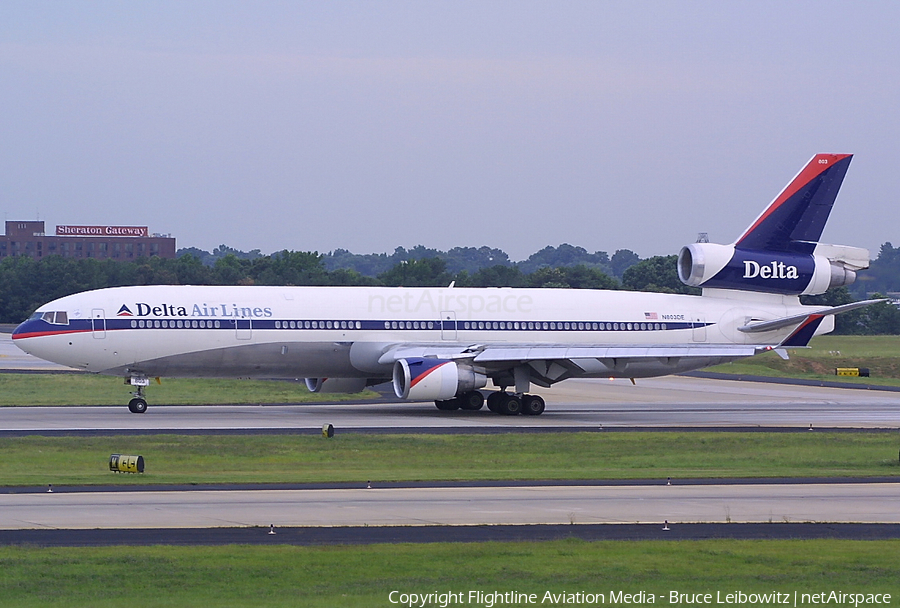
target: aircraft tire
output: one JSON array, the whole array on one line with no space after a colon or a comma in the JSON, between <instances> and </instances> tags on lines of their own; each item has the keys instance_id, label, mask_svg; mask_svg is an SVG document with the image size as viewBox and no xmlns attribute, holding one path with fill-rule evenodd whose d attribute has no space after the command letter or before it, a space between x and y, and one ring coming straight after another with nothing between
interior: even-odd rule
<instances>
[{"instance_id":1,"label":"aircraft tire","mask_svg":"<svg viewBox=\"0 0 900 608\"><path fill-rule=\"evenodd\" d=\"M490 411L496 413L501 413L499 406L500 400L505 393L499 392L491 392L487 398L487 406Z\"/></svg>"},{"instance_id":2,"label":"aircraft tire","mask_svg":"<svg viewBox=\"0 0 900 608\"><path fill-rule=\"evenodd\" d=\"M522 400L515 395L504 394L499 403L499 408L501 414L508 415L519 415L522 411Z\"/></svg>"},{"instance_id":3,"label":"aircraft tire","mask_svg":"<svg viewBox=\"0 0 900 608\"><path fill-rule=\"evenodd\" d=\"M479 410L483 407L485 400L483 395L477 391L472 391L465 393L457 398L460 404L460 409L468 411L475 411Z\"/></svg>"},{"instance_id":4,"label":"aircraft tire","mask_svg":"<svg viewBox=\"0 0 900 608\"><path fill-rule=\"evenodd\" d=\"M145 399L139 398L135 398L129 401L128 407L131 412L137 414L142 414L146 412L148 405Z\"/></svg>"},{"instance_id":5,"label":"aircraft tire","mask_svg":"<svg viewBox=\"0 0 900 608\"><path fill-rule=\"evenodd\" d=\"M536 416L542 414L545 409L545 402L539 395L523 395L522 400L522 414Z\"/></svg>"},{"instance_id":6,"label":"aircraft tire","mask_svg":"<svg viewBox=\"0 0 900 608\"><path fill-rule=\"evenodd\" d=\"M442 411L453 411L459 409L460 405L458 400L455 398L448 400L437 400L434 402L437 408Z\"/></svg>"}]
</instances>

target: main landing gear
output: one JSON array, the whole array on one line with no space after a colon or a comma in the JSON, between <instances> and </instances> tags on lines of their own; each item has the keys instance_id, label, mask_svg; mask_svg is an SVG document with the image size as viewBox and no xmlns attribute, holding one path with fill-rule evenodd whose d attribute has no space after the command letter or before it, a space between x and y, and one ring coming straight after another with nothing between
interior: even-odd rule
<instances>
[{"instance_id":1,"label":"main landing gear","mask_svg":"<svg viewBox=\"0 0 900 608\"><path fill-rule=\"evenodd\" d=\"M132 394L134 398L129 401L128 407L131 413L141 414L146 412L148 404L144 396L144 388L149 385L149 379L141 376L133 376L129 379L126 379L126 383L136 387L136 389Z\"/></svg>"},{"instance_id":2,"label":"main landing gear","mask_svg":"<svg viewBox=\"0 0 900 608\"><path fill-rule=\"evenodd\" d=\"M520 395L507 393L503 391L492 393L487 400L488 407L492 412L508 415L515 415L519 414L536 416L542 414L545 408L545 403L542 397L537 395L525 394Z\"/></svg>"},{"instance_id":3,"label":"main landing gear","mask_svg":"<svg viewBox=\"0 0 900 608\"><path fill-rule=\"evenodd\" d=\"M491 392L486 401L488 409L493 412L508 415L539 415L543 413L545 408L545 402L540 396L527 394L517 395L502 391ZM459 409L473 411L481 409L485 401L483 395L477 391L470 391L453 399L442 401L435 401L436 408L443 411L450 411Z\"/></svg>"},{"instance_id":4,"label":"main landing gear","mask_svg":"<svg viewBox=\"0 0 900 608\"><path fill-rule=\"evenodd\" d=\"M460 409L468 411L475 411L479 410L483 407L485 400L484 396L478 391L469 391L452 399L435 401L435 404L438 409L444 411L452 411Z\"/></svg>"}]
</instances>

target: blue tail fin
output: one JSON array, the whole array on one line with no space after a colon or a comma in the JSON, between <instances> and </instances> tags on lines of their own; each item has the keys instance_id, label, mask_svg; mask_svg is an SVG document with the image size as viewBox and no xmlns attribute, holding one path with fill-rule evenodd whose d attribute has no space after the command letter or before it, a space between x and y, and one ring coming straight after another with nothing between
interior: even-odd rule
<instances>
[{"instance_id":1,"label":"blue tail fin","mask_svg":"<svg viewBox=\"0 0 900 608\"><path fill-rule=\"evenodd\" d=\"M759 251L769 251L811 254L820 237L852 158L851 154L818 154L812 158L804 168L773 201L735 243L735 248Z\"/></svg>"},{"instance_id":2,"label":"blue tail fin","mask_svg":"<svg viewBox=\"0 0 900 608\"><path fill-rule=\"evenodd\" d=\"M868 267L869 252L859 248L820 244L819 241L852 158L851 154L818 154L812 158L788 185L732 245L723 245L699 242L683 247L677 263L679 276L686 285L708 288L729 289L787 295L821 294L831 287L853 283L857 270Z\"/></svg>"}]
</instances>

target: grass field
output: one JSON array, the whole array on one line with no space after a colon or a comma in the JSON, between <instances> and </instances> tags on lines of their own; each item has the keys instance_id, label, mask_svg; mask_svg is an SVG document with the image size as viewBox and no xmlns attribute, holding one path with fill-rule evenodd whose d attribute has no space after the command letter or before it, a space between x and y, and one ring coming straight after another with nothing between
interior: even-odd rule
<instances>
[{"instance_id":1,"label":"grass field","mask_svg":"<svg viewBox=\"0 0 900 608\"><path fill-rule=\"evenodd\" d=\"M655 605L688 605L669 603L670 592L712 594L712 603L730 593L770 593L806 594L829 592L891 594L890 606L900 597L900 541L774 541L590 542L566 540L553 542L303 547L282 546L166 547L51 549L0 547L0 606L120 607L197 606L373 607L399 605L390 601L392 590L401 593L464 593L465 605L489 607L498 603L469 601L469 591L535 593L537 605L570 605L575 602L542 602L547 593L601 593L608 605L614 592L654 594ZM425 606L440 606L441 602L428 602Z\"/></svg>"},{"instance_id":2,"label":"grass field","mask_svg":"<svg viewBox=\"0 0 900 608\"><path fill-rule=\"evenodd\" d=\"M332 440L312 435L245 436L211 436L29 437L0 439L0 486L135 484L284 483L319 482L505 480L639 479L809 476L900 476L900 434L893 432L867 433L690 433L658 432L624 433L586 433L475 435L385 435L337 434ZM145 458L146 469L143 475L118 474L108 471L108 458L112 453L139 454Z\"/></svg>"},{"instance_id":3,"label":"grass field","mask_svg":"<svg viewBox=\"0 0 900 608\"><path fill-rule=\"evenodd\" d=\"M229 379L164 379L158 384L153 381L147 391L148 399L154 405L235 404L327 402L374 398L378 395L370 390L355 394L311 394L302 382ZM133 387L124 384L121 378L88 374L28 374L0 373L0 406L111 405L126 405Z\"/></svg>"},{"instance_id":4,"label":"grass field","mask_svg":"<svg viewBox=\"0 0 900 608\"><path fill-rule=\"evenodd\" d=\"M827 336L814 337L808 349L796 349L789 351L790 359L786 361L773 352L710 368L706 370L731 374L788 377L877 385L900 386L900 336ZM838 367L862 367L870 369L871 378L836 377L834 370Z\"/></svg>"}]
</instances>

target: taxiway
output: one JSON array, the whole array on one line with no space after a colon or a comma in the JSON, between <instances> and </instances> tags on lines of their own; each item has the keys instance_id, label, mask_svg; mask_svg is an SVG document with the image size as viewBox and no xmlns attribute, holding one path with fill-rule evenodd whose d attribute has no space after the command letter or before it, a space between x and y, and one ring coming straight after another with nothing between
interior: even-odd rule
<instances>
[{"instance_id":1,"label":"taxiway","mask_svg":"<svg viewBox=\"0 0 900 608\"><path fill-rule=\"evenodd\" d=\"M579 524L700 523L849 522L866 523L900 523L896 505L900 499L900 483L830 483L811 484L580 486L377 488L311 490L83 492L0 493L0 529L34 529L193 528L248 526L387 526Z\"/></svg>"}]
</instances>

